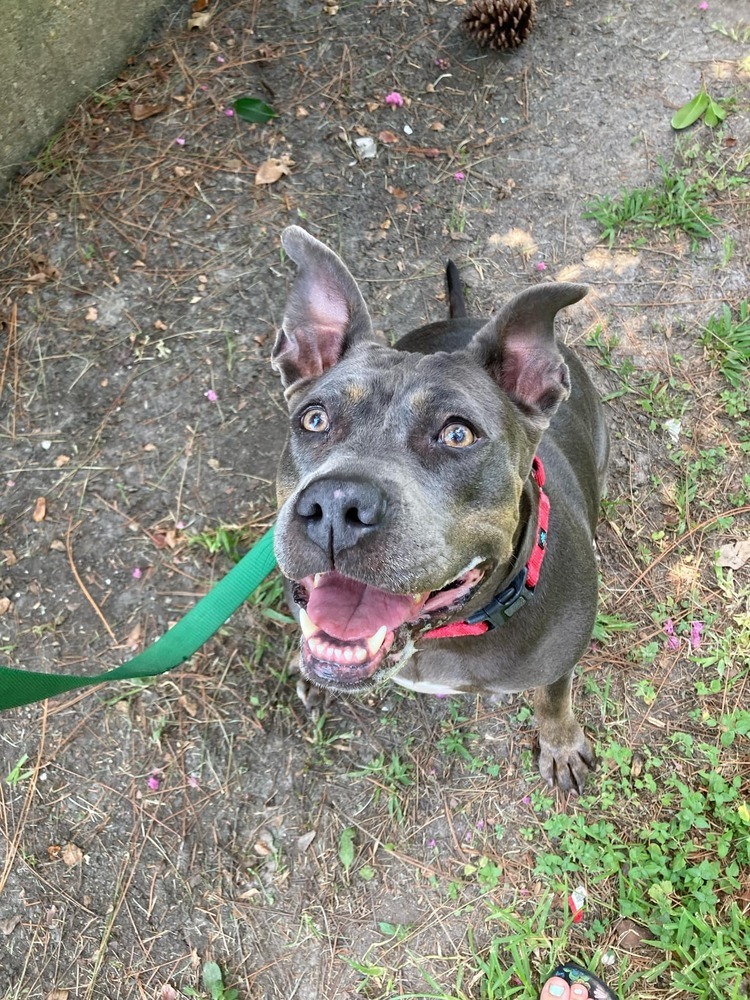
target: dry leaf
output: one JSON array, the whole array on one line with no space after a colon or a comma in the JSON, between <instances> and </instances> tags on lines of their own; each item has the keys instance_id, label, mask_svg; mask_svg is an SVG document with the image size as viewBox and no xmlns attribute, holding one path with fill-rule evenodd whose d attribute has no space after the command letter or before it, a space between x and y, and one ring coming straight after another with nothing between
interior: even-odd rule
<instances>
[{"instance_id":1,"label":"dry leaf","mask_svg":"<svg viewBox=\"0 0 750 1000\"><path fill-rule=\"evenodd\" d=\"M206 10L209 4L209 0L193 0L191 7L192 13L197 13Z\"/></svg>"},{"instance_id":2,"label":"dry leaf","mask_svg":"<svg viewBox=\"0 0 750 1000\"><path fill-rule=\"evenodd\" d=\"M316 836L317 830L313 829L297 838L297 847L300 852L306 851L312 843Z\"/></svg>"},{"instance_id":3,"label":"dry leaf","mask_svg":"<svg viewBox=\"0 0 750 1000\"><path fill-rule=\"evenodd\" d=\"M66 550L65 543L59 539L55 539L50 542L50 549L54 551L59 551L61 552Z\"/></svg>"},{"instance_id":4,"label":"dry leaf","mask_svg":"<svg viewBox=\"0 0 750 1000\"><path fill-rule=\"evenodd\" d=\"M165 984L162 988L160 994L160 1000L179 1000L180 995L170 984Z\"/></svg>"},{"instance_id":5,"label":"dry leaf","mask_svg":"<svg viewBox=\"0 0 750 1000\"><path fill-rule=\"evenodd\" d=\"M159 319L154 321L153 326L156 330L165 331L169 328L164 322Z\"/></svg>"},{"instance_id":6,"label":"dry leaf","mask_svg":"<svg viewBox=\"0 0 750 1000\"><path fill-rule=\"evenodd\" d=\"M5 936L10 935L18 924L21 922L22 918L20 914L15 914L1 921L0 922L0 932Z\"/></svg>"},{"instance_id":7,"label":"dry leaf","mask_svg":"<svg viewBox=\"0 0 750 1000\"><path fill-rule=\"evenodd\" d=\"M72 843L68 843L62 848L61 855L63 861L66 866L71 867L80 864L83 859L83 851L76 845Z\"/></svg>"},{"instance_id":8,"label":"dry leaf","mask_svg":"<svg viewBox=\"0 0 750 1000\"><path fill-rule=\"evenodd\" d=\"M12 566L16 564L18 560L17 557L12 549L4 549L1 553L5 561L5 565Z\"/></svg>"},{"instance_id":9,"label":"dry leaf","mask_svg":"<svg viewBox=\"0 0 750 1000\"><path fill-rule=\"evenodd\" d=\"M131 116L134 121L141 121L161 113L167 108L167 105L161 104L140 104L132 101L129 107Z\"/></svg>"},{"instance_id":10,"label":"dry leaf","mask_svg":"<svg viewBox=\"0 0 750 1000\"><path fill-rule=\"evenodd\" d=\"M46 499L43 497L37 497L32 515L33 522L42 522L46 517L47 510L46 505Z\"/></svg>"},{"instance_id":11,"label":"dry leaf","mask_svg":"<svg viewBox=\"0 0 750 1000\"><path fill-rule=\"evenodd\" d=\"M20 185L25 187L34 186L38 184L45 179L45 175L44 171L38 170L27 175L20 180Z\"/></svg>"},{"instance_id":12,"label":"dry leaf","mask_svg":"<svg viewBox=\"0 0 750 1000\"><path fill-rule=\"evenodd\" d=\"M295 117L299 119L305 118L309 116L309 112L304 107L300 106L296 108Z\"/></svg>"},{"instance_id":13,"label":"dry leaf","mask_svg":"<svg viewBox=\"0 0 750 1000\"><path fill-rule=\"evenodd\" d=\"M0 616L5 614L12 609L12 603L10 599L6 597L2 597L0 600Z\"/></svg>"},{"instance_id":14,"label":"dry leaf","mask_svg":"<svg viewBox=\"0 0 750 1000\"><path fill-rule=\"evenodd\" d=\"M57 468L62 468L70 462L70 456L61 454L54 459L53 465Z\"/></svg>"},{"instance_id":15,"label":"dry leaf","mask_svg":"<svg viewBox=\"0 0 750 1000\"><path fill-rule=\"evenodd\" d=\"M739 540L723 545L719 550L717 561L718 566L735 570L740 568L750 560L750 539Z\"/></svg>"},{"instance_id":16,"label":"dry leaf","mask_svg":"<svg viewBox=\"0 0 750 1000\"><path fill-rule=\"evenodd\" d=\"M430 130L437 131L441 131L445 130L445 124L436 121L429 126Z\"/></svg>"},{"instance_id":17,"label":"dry leaf","mask_svg":"<svg viewBox=\"0 0 750 1000\"><path fill-rule=\"evenodd\" d=\"M381 142L385 144L393 144L398 142L399 138L392 131L384 130L379 133L378 137Z\"/></svg>"},{"instance_id":18,"label":"dry leaf","mask_svg":"<svg viewBox=\"0 0 750 1000\"><path fill-rule=\"evenodd\" d=\"M238 159L232 158L234 159L227 160L223 168L227 171L237 173L242 169L242 161Z\"/></svg>"},{"instance_id":19,"label":"dry leaf","mask_svg":"<svg viewBox=\"0 0 750 1000\"><path fill-rule=\"evenodd\" d=\"M46 996L45 1000L68 1000L69 995L70 995L68 990L63 989L57 990L57 989L52 991Z\"/></svg>"},{"instance_id":20,"label":"dry leaf","mask_svg":"<svg viewBox=\"0 0 750 1000\"><path fill-rule=\"evenodd\" d=\"M394 197L398 199L403 199L407 197L407 193L402 189L398 187L390 186L387 189L390 194Z\"/></svg>"},{"instance_id":21,"label":"dry leaf","mask_svg":"<svg viewBox=\"0 0 750 1000\"><path fill-rule=\"evenodd\" d=\"M93 322L98 319L98 309L94 306L90 306L87 311L85 317L86 321Z\"/></svg>"},{"instance_id":22,"label":"dry leaf","mask_svg":"<svg viewBox=\"0 0 750 1000\"><path fill-rule=\"evenodd\" d=\"M261 164L255 176L255 184L258 186L276 183L282 177L290 174L290 169L293 163L287 155L280 158L271 157Z\"/></svg>"},{"instance_id":23,"label":"dry leaf","mask_svg":"<svg viewBox=\"0 0 750 1000\"><path fill-rule=\"evenodd\" d=\"M49 857L51 861L55 861L59 859L61 851L60 846L56 844L52 844L47 847L47 852Z\"/></svg>"},{"instance_id":24,"label":"dry leaf","mask_svg":"<svg viewBox=\"0 0 750 1000\"><path fill-rule=\"evenodd\" d=\"M208 10L203 10L195 13L188 19L187 25L189 29L203 29L208 25L212 17L212 12Z\"/></svg>"},{"instance_id":25,"label":"dry leaf","mask_svg":"<svg viewBox=\"0 0 750 1000\"><path fill-rule=\"evenodd\" d=\"M124 643L125 647L131 649L136 648L139 646L141 638L141 623L136 623L126 638Z\"/></svg>"}]
</instances>

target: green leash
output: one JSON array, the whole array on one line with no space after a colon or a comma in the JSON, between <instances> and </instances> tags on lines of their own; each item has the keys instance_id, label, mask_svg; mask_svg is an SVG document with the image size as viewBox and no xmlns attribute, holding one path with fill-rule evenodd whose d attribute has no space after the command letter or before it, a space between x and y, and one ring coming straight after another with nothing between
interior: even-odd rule
<instances>
[{"instance_id":1,"label":"green leash","mask_svg":"<svg viewBox=\"0 0 750 1000\"><path fill-rule=\"evenodd\" d=\"M181 665L214 634L251 594L276 565L273 549L273 529L269 529L233 569L164 635L140 654L118 667L96 676L60 675L0 667L0 711L24 705L75 689L117 680L155 676Z\"/></svg>"}]
</instances>

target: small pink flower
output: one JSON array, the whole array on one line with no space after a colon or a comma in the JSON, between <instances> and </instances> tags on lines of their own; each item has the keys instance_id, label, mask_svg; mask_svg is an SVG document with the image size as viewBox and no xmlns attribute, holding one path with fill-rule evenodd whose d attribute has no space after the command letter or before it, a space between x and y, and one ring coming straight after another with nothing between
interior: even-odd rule
<instances>
[{"instance_id":1,"label":"small pink flower","mask_svg":"<svg viewBox=\"0 0 750 1000\"><path fill-rule=\"evenodd\" d=\"M482 830L484 827L484 821L481 819L477 821L476 828L478 830Z\"/></svg>"},{"instance_id":2,"label":"small pink flower","mask_svg":"<svg viewBox=\"0 0 750 1000\"><path fill-rule=\"evenodd\" d=\"M187 780L188 784L191 788L199 788L200 786L199 778L194 774L189 775Z\"/></svg>"},{"instance_id":3,"label":"small pink flower","mask_svg":"<svg viewBox=\"0 0 750 1000\"><path fill-rule=\"evenodd\" d=\"M142 571L139 567L135 567L132 571L132 576L135 580L140 579L142 575Z\"/></svg>"},{"instance_id":4,"label":"small pink flower","mask_svg":"<svg viewBox=\"0 0 750 1000\"><path fill-rule=\"evenodd\" d=\"M218 55L216 58L217 63L222 64L224 64L226 61L225 57L221 56L223 55Z\"/></svg>"},{"instance_id":5,"label":"small pink flower","mask_svg":"<svg viewBox=\"0 0 750 1000\"><path fill-rule=\"evenodd\" d=\"M462 171L458 171L454 173L453 177L456 182L459 183L463 182L466 178L466 174Z\"/></svg>"},{"instance_id":6,"label":"small pink flower","mask_svg":"<svg viewBox=\"0 0 750 1000\"><path fill-rule=\"evenodd\" d=\"M212 388L204 392L205 397L211 402L216 402L218 399L218 395Z\"/></svg>"},{"instance_id":7,"label":"small pink flower","mask_svg":"<svg viewBox=\"0 0 750 1000\"><path fill-rule=\"evenodd\" d=\"M175 528L177 530L182 530L186 527L185 523L181 520L177 522L176 521Z\"/></svg>"},{"instance_id":8,"label":"small pink flower","mask_svg":"<svg viewBox=\"0 0 750 1000\"><path fill-rule=\"evenodd\" d=\"M666 642L667 648L673 650L678 649L680 644L679 637L675 635L673 619L669 618L665 622L663 628L664 633L668 636L667 643Z\"/></svg>"},{"instance_id":9,"label":"small pink flower","mask_svg":"<svg viewBox=\"0 0 750 1000\"><path fill-rule=\"evenodd\" d=\"M546 270L547 268L547 264L543 261L538 261L535 266L537 271L542 272Z\"/></svg>"},{"instance_id":10,"label":"small pink flower","mask_svg":"<svg viewBox=\"0 0 750 1000\"><path fill-rule=\"evenodd\" d=\"M433 837L427 844L428 848L432 849L436 847L436 841Z\"/></svg>"},{"instance_id":11,"label":"small pink flower","mask_svg":"<svg viewBox=\"0 0 750 1000\"><path fill-rule=\"evenodd\" d=\"M150 790L155 791L159 789L160 785L160 781L159 776L157 771L152 772L147 781L148 786Z\"/></svg>"},{"instance_id":12,"label":"small pink flower","mask_svg":"<svg viewBox=\"0 0 750 1000\"><path fill-rule=\"evenodd\" d=\"M385 97L385 103L393 107L402 107L404 104L404 100L402 96L397 91L393 91Z\"/></svg>"},{"instance_id":13,"label":"small pink flower","mask_svg":"<svg viewBox=\"0 0 750 1000\"><path fill-rule=\"evenodd\" d=\"M706 11L707 10L709 5L706 1L707 0L702 0L702 2L698 5L698 9L702 11Z\"/></svg>"},{"instance_id":14,"label":"small pink flower","mask_svg":"<svg viewBox=\"0 0 750 1000\"><path fill-rule=\"evenodd\" d=\"M471 841L472 837L472 832L468 830L464 837L464 841L468 843L469 842Z\"/></svg>"},{"instance_id":15,"label":"small pink flower","mask_svg":"<svg viewBox=\"0 0 750 1000\"><path fill-rule=\"evenodd\" d=\"M689 641L691 646L694 650L699 648L701 644L701 638L704 628L704 624L699 621L692 621L690 625L690 636Z\"/></svg>"},{"instance_id":16,"label":"small pink flower","mask_svg":"<svg viewBox=\"0 0 750 1000\"><path fill-rule=\"evenodd\" d=\"M224 115L228 117L233 117L235 112L232 108L226 108L224 111Z\"/></svg>"},{"instance_id":17,"label":"small pink flower","mask_svg":"<svg viewBox=\"0 0 750 1000\"><path fill-rule=\"evenodd\" d=\"M446 58L438 57L433 61L437 67L442 70L447 70L450 65L450 61Z\"/></svg>"},{"instance_id":18,"label":"small pink flower","mask_svg":"<svg viewBox=\"0 0 750 1000\"><path fill-rule=\"evenodd\" d=\"M178 137L174 140L177 145L181 146L185 146L186 141L184 137Z\"/></svg>"},{"instance_id":19,"label":"small pink flower","mask_svg":"<svg viewBox=\"0 0 750 1000\"><path fill-rule=\"evenodd\" d=\"M522 803L526 805L528 805L532 802L530 796L524 796L522 799Z\"/></svg>"}]
</instances>

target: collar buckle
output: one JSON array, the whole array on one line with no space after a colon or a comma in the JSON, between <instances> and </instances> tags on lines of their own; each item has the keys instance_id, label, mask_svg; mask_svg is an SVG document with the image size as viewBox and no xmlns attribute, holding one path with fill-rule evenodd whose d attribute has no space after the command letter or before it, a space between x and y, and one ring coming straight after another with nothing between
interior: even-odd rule
<instances>
[{"instance_id":1,"label":"collar buckle","mask_svg":"<svg viewBox=\"0 0 750 1000\"><path fill-rule=\"evenodd\" d=\"M490 629L503 626L518 610L525 605L533 594L533 589L527 586L528 567L524 566L507 587L493 598L488 604L467 618L466 622L471 625L483 622L488 623Z\"/></svg>"}]
</instances>

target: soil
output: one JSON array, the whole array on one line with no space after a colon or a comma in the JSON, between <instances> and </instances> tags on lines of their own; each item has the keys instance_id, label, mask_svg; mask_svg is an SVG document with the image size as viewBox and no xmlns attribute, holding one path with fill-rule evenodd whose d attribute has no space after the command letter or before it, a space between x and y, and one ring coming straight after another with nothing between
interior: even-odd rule
<instances>
[{"instance_id":1,"label":"soil","mask_svg":"<svg viewBox=\"0 0 750 1000\"><path fill-rule=\"evenodd\" d=\"M268 360L293 270L280 253L279 232L290 223L303 225L339 252L361 284L377 327L391 337L446 314L442 272L449 255L459 265L473 313L485 314L531 283L550 279L586 281L592 294L561 318L560 335L578 347L608 402L614 442L608 504L600 535L604 610L636 622L638 631L606 648L593 643L580 668L619 704L623 743L656 745L690 717L693 664L678 654L644 669L628 658L629 646L661 638L654 613L669 593L690 601L696 589L723 614L711 567L717 545L747 533L747 511L727 525L748 465L718 404L722 383L699 341L707 317L748 294L748 189L712 183L748 159L747 44L713 27L738 25L743 4L539 0L539 19L527 43L508 54L481 50L461 31L462 4L430 0L357 3L239 0L218 5L202 30L174 24L80 109L18 181L2 206L2 302L0 647L6 666L89 674L115 666L157 638L231 567L220 540L253 541L273 522L275 466L287 428L282 392ZM530 797L542 789L533 764L534 730L521 697L505 707L384 692L376 698L338 702L323 719L306 715L289 672L297 640L272 594L244 606L186 666L152 682L110 685L7 712L0 733L0 774L20 779L0 782L0 995L9 998L178 997L199 986L203 963L216 960L242 999L390 996L457 987L456 966L491 937L487 907L538 898L533 858L546 847ZM605 243L584 210L591 199L660 183L662 161L704 172L710 207L720 221L705 241L653 228ZM696 497L687 515L678 502L680 476L669 456L669 396L687 399L680 431L688 449L727 446L721 480ZM678 138L669 119L702 83L739 103L716 134L700 123ZM666 386L657 415L617 377L609 355ZM279 115L268 124L248 124L230 111L242 95L262 97ZM600 699L581 683L576 709L594 735L608 725ZM465 872L484 857L503 868L491 898ZM597 935L578 941L587 950L613 945L613 915L601 906ZM615 951L619 968L645 972L652 960L647 951ZM255 184L256 170L273 157L288 171L271 184ZM656 707L635 697L633 684L648 676L660 692ZM626 996L675 997L666 978ZM353 829L354 860L347 865L341 832ZM541 943L532 960L541 978L550 953ZM375 158L363 158L357 139L375 140ZM480 995L477 977L462 984L467 996Z\"/></svg>"}]
</instances>

